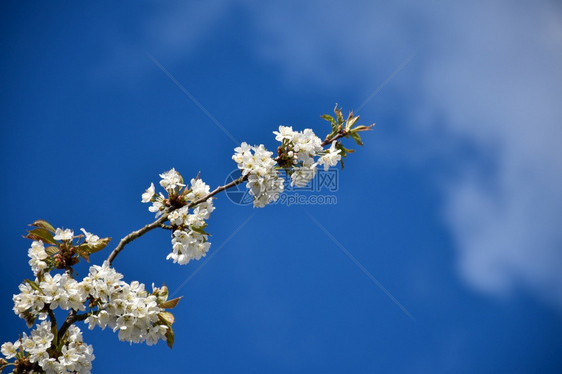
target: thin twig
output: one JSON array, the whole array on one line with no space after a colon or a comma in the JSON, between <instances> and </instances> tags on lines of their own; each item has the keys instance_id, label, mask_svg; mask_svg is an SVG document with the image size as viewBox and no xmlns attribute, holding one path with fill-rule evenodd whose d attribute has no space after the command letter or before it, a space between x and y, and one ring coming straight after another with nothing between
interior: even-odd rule
<instances>
[{"instance_id":1,"label":"thin twig","mask_svg":"<svg viewBox=\"0 0 562 374\"><path fill-rule=\"evenodd\" d=\"M334 141L339 139L347 135L347 130L346 132L344 128L341 132L337 133L334 137L329 139L325 139L321 144L322 148L323 147L327 145L330 144Z\"/></svg>"},{"instance_id":2,"label":"thin twig","mask_svg":"<svg viewBox=\"0 0 562 374\"><path fill-rule=\"evenodd\" d=\"M145 226L138 230L132 232L123 238L121 240L115 249L111 253L107 259L110 265L111 265L116 256L120 253L127 244L136 239L140 237L150 231L158 227L166 221L168 217L168 213L166 211L160 218L153 222Z\"/></svg>"},{"instance_id":3,"label":"thin twig","mask_svg":"<svg viewBox=\"0 0 562 374\"><path fill-rule=\"evenodd\" d=\"M167 221L168 215L171 211L165 213L157 220L149 224L138 230L132 232L123 238L121 240L115 249L112 251L107 260L110 266L116 257L124 248L127 244L154 229L159 227L167 229L169 227L163 224ZM225 185L220 186L208 194L190 203L188 207L192 208L202 203L221 192L244 182L248 180L248 175L244 175L233 181ZM346 131L343 130L331 138L324 140L321 144L323 147L347 135Z\"/></svg>"},{"instance_id":4,"label":"thin twig","mask_svg":"<svg viewBox=\"0 0 562 374\"><path fill-rule=\"evenodd\" d=\"M211 197L225 190L235 186L247 180L248 176L249 175L245 175L225 185L221 186L218 187L207 195L189 204L189 208L192 208L207 200Z\"/></svg>"}]
</instances>

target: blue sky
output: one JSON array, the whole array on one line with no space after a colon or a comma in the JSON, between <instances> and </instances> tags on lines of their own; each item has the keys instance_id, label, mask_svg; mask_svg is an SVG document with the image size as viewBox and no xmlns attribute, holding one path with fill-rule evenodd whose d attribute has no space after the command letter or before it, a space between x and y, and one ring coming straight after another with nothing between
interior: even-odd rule
<instances>
[{"instance_id":1,"label":"blue sky","mask_svg":"<svg viewBox=\"0 0 562 374\"><path fill-rule=\"evenodd\" d=\"M339 103L345 111L356 109L365 123L376 122L376 130L364 136L365 145L349 158L340 174L336 205L275 205L260 209L236 205L220 194L208 226L212 244L207 260L180 267L164 259L170 248L168 232L153 232L128 247L114 263L127 279L166 285L183 298L175 313L176 342L172 351L162 343L155 347L122 343L111 331L85 330L85 340L94 346L94 372L270 372L399 372L414 373L559 372L562 365L562 234L562 157L559 145L562 116L562 10L556 2L456 2L287 2L210 0L203 2L124 2L108 4L41 4L2 2L0 15L1 157L4 218L0 227L4 259L0 262L2 341L15 340L26 324L12 313L10 299L22 279L33 276L27 264L28 241L21 238L30 222L42 217L57 226L80 228L117 239L153 220L140 199L141 192L164 171L174 167L187 178L198 174L213 187L223 183L235 166L231 159L235 144L214 121L219 122L236 140L276 147L272 131L282 124L324 135L328 128L319 117ZM165 74L150 55L201 104L203 111ZM92 256L93 262L101 263L108 253ZM396 303L400 303L414 318L409 318Z\"/></svg>"}]
</instances>

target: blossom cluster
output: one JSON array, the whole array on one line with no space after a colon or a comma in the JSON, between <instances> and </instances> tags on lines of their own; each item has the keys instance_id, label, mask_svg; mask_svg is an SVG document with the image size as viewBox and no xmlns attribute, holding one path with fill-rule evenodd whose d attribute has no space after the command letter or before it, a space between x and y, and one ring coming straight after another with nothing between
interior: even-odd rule
<instances>
[{"instance_id":1,"label":"blossom cluster","mask_svg":"<svg viewBox=\"0 0 562 374\"><path fill-rule=\"evenodd\" d=\"M142 195L140 200L144 203L152 202L152 205L148 208L150 212L156 213L156 217L161 216L168 208L172 200L180 196L179 192L185 185L182 176L173 168L170 170L159 175L161 176L160 185L168 192L168 199L160 192L156 194L153 182L146 191Z\"/></svg>"},{"instance_id":2,"label":"blossom cluster","mask_svg":"<svg viewBox=\"0 0 562 374\"><path fill-rule=\"evenodd\" d=\"M59 308L66 310L70 309L79 310L85 310L84 303L88 296L81 284L72 278L67 273L52 275L49 273L43 275L41 280L36 278L35 281L27 281L19 285L20 294L13 295L14 308L14 312L21 318L31 321L37 316L46 317L43 313L46 305L52 310Z\"/></svg>"},{"instance_id":3,"label":"blossom cluster","mask_svg":"<svg viewBox=\"0 0 562 374\"><path fill-rule=\"evenodd\" d=\"M154 183L143 193L141 201L146 203L153 202L148 211L156 213L157 217L169 210L167 217L173 229L172 238L172 251L166 258L183 266L193 259L198 260L206 255L210 247L208 240L208 235L204 230L207 225L205 221L215 209L211 198L204 199L210 194L210 187L199 178L191 179L189 187L185 185L182 177L174 168L160 175L161 179L160 184L168 193L168 199L162 193L156 194Z\"/></svg>"},{"instance_id":4,"label":"blossom cluster","mask_svg":"<svg viewBox=\"0 0 562 374\"><path fill-rule=\"evenodd\" d=\"M29 264L35 276L40 272L44 271L48 266L47 261L48 255L45 249L44 245L42 241L33 241L31 246L28 251L28 257L30 257Z\"/></svg>"},{"instance_id":5,"label":"blossom cluster","mask_svg":"<svg viewBox=\"0 0 562 374\"><path fill-rule=\"evenodd\" d=\"M289 126L280 126L278 131L274 131L275 139L282 143L278 148L278 157L273 159L273 153L267 150L263 145L251 146L244 142L240 146L235 148L232 158L237 164L242 173L247 179L247 187L254 200L254 207L263 207L272 202L276 201L284 189L283 181L277 170L281 166L291 175L291 184L301 188L305 186L316 176L316 167L323 164L326 171L331 166L335 166L341 159L340 150L336 148L336 141L332 142L331 146L328 150L323 150L323 144L320 138L316 136L310 128L302 131L295 131Z\"/></svg>"},{"instance_id":6,"label":"blossom cluster","mask_svg":"<svg viewBox=\"0 0 562 374\"><path fill-rule=\"evenodd\" d=\"M186 264L193 259L198 260L206 255L210 247L208 240L208 236L203 229L207 226L205 221L210 217L210 213L214 211L212 199L208 199L198 204L189 214L189 204L170 213L168 217L171 224L174 229L172 236L172 251L166 258L181 265ZM191 179L189 192L185 195L188 202L194 202L207 196L210 192L210 187L200 179Z\"/></svg>"},{"instance_id":7,"label":"blossom cluster","mask_svg":"<svg viewBox=\"0 0 562 374\"><path fill-rule=\"evenodd\" d=\"M146 341L149 345L154 344L165 337L168 327L159 320L158 314L165 310L158 306L157 297L147 293L144 284L134 281L129 284L121 280L123 276L105 262L102 266L92 265L88 275L80 283L71 278L67 273L52 275L48 273L43 276L42 280L28 281L19 285L20 293L13 296L14 306L14 313L30 322L34 321L37 316L41 319L46 318L46 308L53 310L58 307L64 310L72 309L76 311L83 311L87 308L84 304L89 297L91 301L91 314L86 320L91 330L96 325L104 329L107 325L115 331L119 330L119 339L136 343Z\"/></svg>"},{"instance_id":8,"label":"blossom cluster","mask_svg":"<svg viewBox=\"0 0 562 374\"><path fill-rule=\"evenodd\" d=\"M108 265L107 261L101 266L91 266L89 274L81 283L82 289L87 290L89 295L93 298L92 304L94 310L85 321L92 330L96 325L104 329L109 326L114 332L118 331L118 336L120 340L133 343L145 342L149 345L156 344L160 339L164 339L169 327L160 321L159 314L165 310L158 306L157 297L147 292L144 284L134 281L129 284L122 281L123 275Z\"/></svg>"},{"instance_id":9,"label":"blossom cluster","mask_svg":"<svg viewBox=\"0 0 562 374\"><path fill-rule=\"evenodd\" d=\"M48 350L53 349L53 341L55 337L52 331L52 327L50 321L43 321L32 331L29 337L25 332L20 339L15 342L7 342L1 345L1 351L6 359L16 358L18 365L25 368L26 372L33 370L34 365L38 365L46 374L73 373L90 373L92 367L91 363L94 358L92 345L84 344L82 334L79 328L75 326L70 326L63 339L63 344L59 351L58 357L50 357Z\"/></svg>"},{"instance_id":10,"label":"blossom cluster","mask_svg":"<svg viewBox=\"0 0 562 374\"><path fill-rule=\"evenodd\" d=\"M90 373L93 359L93 348L83 342L82 333L73 323L84 320L90 329L108 327L117 332L120 340L135 343L146 342L149 346L165 339L171 348L175 337L172 328L175 316L165 310L176 306L181 298L168 300L168 291L165 286L147 291L144 284L136 281L128 283L123 280L123 275L111 267L111 262L129 241L157 227L171 229L172 251L166 257L176 263L185 264L205 256L210 246L206 229L207 221L214 210L212 197L219 192L245 181L256 207L263 207L279 198L284 189L284 179L280 177L279 170L284 169L291 177L291 185L305 187L315 175L319 165L326 170L354 151L346 148L337 140L350 137L362 146L359 132L370 130L373 125L352 127L358 119L351 113L345 123L341 111L335 106L336 119L327 115L321 116L331 124L332 130L324 142L310 129L295 131L290 126L280 126L275 138L280 143L276 157L262 145L254 146L244 143L235 148L233 158L244 177L212 191L198 176L185 183L183 177L174 168L161 174L159 183L166 193L157 192L153 182L141 197L142 203L151 203L148 209L161 218L123 239L101 266L94 265L89 268L88 275L79 281L74 278L74 266L82 258L88 261L90 255L103 249L111 239L97 236L81 228L82 234L75 236L72 229L55 228L45 221L39 220L34 222L26 237L33 241L28 251L29 264L36 278L19 284L19 293L13 296L15 314L24 319L30 327L40 320L29 336L25 333L16 341L2 344L0 351L5 358L0 358L0 371L11 364L15 372ZM59 331L53 311L58 308L70 311ZM63 272L51 274L55 268Z\"/></svg>"},{"instance_id":11,"label":"blossom cluster","mask_svg":"<svg viewBox=\"0 0 562 374\"><path fill-rule=\"evenodd\" d=\"M302 132L293 130L291 126L279 126L279 131L274 131L275 139L283 144L279 148L279 156L282 166L289 170L291 174L291 184L301 188L305 186L316 176L316 167L323 164L326 171L331 166L335 166L341 159L340 150L336 150L336 141L332 142L331 146L328 150L324 150L320 138L316 136L311 129L306 129ZM320 156L317 160L314 157Z\"/></svg>"},{"instance_id":12,"label":"blossom cluster","mask_svg":"<svg viewBox=\"0 0 562 374\"><path fill-rule=\"evenodd\" d=\"M45 227L40 227L29 232L28 237L32 239L40 239L38 240L33 240L32 244L28 251L29 260L29 264L35 276L38 276L44 272L48 271L54 267L65 268L69 265L76 263L75 256L78 254L67 250L75 246L80 249L80 255L84 256L102 249L109 242L110 238L100 239L98 236L88 232L83 228L80 228L84 235L74 236L74 231L70 229L53 228L44 221L36 221ZM51 254L47 252L43 241L46 241L52 245L51 250ZM74 243L74 238L79 238L78 243ZM84 238L83 244L79 244L81 238ZM51 232L45 228L51 228Z\"/></svg>"},{"instance_id":13,"label":"blossom cluster","mask_svg":"<svg viewBox=\"0 0 562 374\"><path fill-rule=\"evenodd\" d=\"M238 167L241 171L243 176L247 176L247 185L249 192L254 198L254 207L263 207L272 202L276 201L284 188L284 182L276 169L277 162L272 158L273 153L267 150L263 145L255 146L251 146L244 142L240 147L235 148L235 154L231 157L238 165Z\"/></svg>"}]
</instances>

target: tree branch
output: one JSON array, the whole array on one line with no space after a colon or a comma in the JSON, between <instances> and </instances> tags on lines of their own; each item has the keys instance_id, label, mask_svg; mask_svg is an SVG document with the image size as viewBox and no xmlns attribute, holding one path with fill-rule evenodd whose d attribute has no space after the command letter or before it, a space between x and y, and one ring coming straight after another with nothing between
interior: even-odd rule
<instances>
[{"instance_id":1,"label":"tree branch","mask_svg":"<svg viewBox=\"0 0 562 374\"><path fill-rule=\"evenodd\" d=\"M160 218L138 230L132 232L123 238L121 240L117 246L108 257L107 260L110 266L116 257L124 248L127 244L154 229L160 227L166 228L164 224L167 221L169 212L165 212ZM247 180L247 176L243 176L225 185L218 187L207 195L189 204L189 208L192 208L207 200L220 192L237 185Z\"/></svg>"},{"instance_id":2,"label":"tree branch","mask_svg":"<svg viewBox=\"0 0 562 374\"><path fill-rule=\"evenodd\" d=\"M132 232L121 239L119 243L116 247L110 254L107 259L110 265L127 244L136 239L142 236L148 232L159 227L168 228L165 224L168 218L170 211L165 211L160 218L151 223L146 225L140 229ZM245 175L238 178L225 185L220 186L205 196L190 203L188 207L192 208L202 203L221 192L244 182L248 180L248 175ZM60 341L70 326L76 322L85 320L89 315L89 313L79 314L74 310L71 310L58 332L58 337L57 341ZM321 144L323 147L345 136L346 134L345 130L343 130L332 138L324 140ZM54 315L51 311L49 314L53 322L56 323Z\"/></svg>"},{"instance_id":3,"label":"tree branch","mask_svg":"<svg viewBox=\"0 0 562 374\"><path fill-rule=\"evenodd\" d=\"M225 185L221 186L218 187L207 195L189 204L189 208L192 208L207 200L213 196L225 190L235 186L242 183L247 180L248 176L247 174L246 176L242 176L239 178Z\"/></svg>"},{"instance_id":4,"label":"tree branch","mask_svg":"<svg viewBox=\"0 0 562 374\"><path fill-rule=\"evenodd\" d=\"M158 227L169 228L163 224L167 221L169 212L165 212L159 219L149 224L138 230L132 232L123 238L121 240L117 246L108 257L107 260L110 266L116 257L124 248L130 242L142 236L148 232ZM225 185L218 187L205 196L190 203L188 207L192 208L202 203L221 192L244 182L248 180L248 175L245 175ZM343 130L331 138L324 140L321 144L323 147L347 135L346 131Z\"/></svg>"},{"instance_id":5,"label":"tree branch","mask_svg":"<svg viewBox=\"0 0 562 374\"><path fill-rule=\"evenodd\" d=\"M110 266L111 265L116 256L120 253L127 244L154 229L161 226L166 221L168 216L168 212L165 212L160 218L153 222L145 226L138 230L132 232L123 238L121 240L115 249L111 253L108 257L107 260Z\"/></svg>"},{"instance_id":6,"label":"tree branch","mask_svg":"<svg viewBox=\"0 0 562 374\"><path fill-rule=\"evenodd\" d=\"M91 314L87 313L81 314L76 314L76 311L72 309L69 313L66 319L58 332L57 340L58 344L64 336L69 327L76 322L85 320Z\"/></svg>"},{"instance_id":7,"label":"tree branch","mask_svg":"<svg viewBox=\"0 0 562 374\"><path fill-rule=\"evenodd\" d=\"M51 325L56 327L57 325L56 318L53 312L50 307L51 306L47 304L46 306L47 308L47 312L51 322Z\"/></svg>"},{"instance_id":8,"label":"tree branch","mask_svg":"<svg viewBox=\"0 0 562 374\"><path fill-rule=\"evenodd\" d=\"M334 141L339 139L347 135L347 131L343 130L337 134L332 138L328 139L325 139L321 144L322 148L323 147L327 145L330 144Z\"/></svg>"}]
</instances>

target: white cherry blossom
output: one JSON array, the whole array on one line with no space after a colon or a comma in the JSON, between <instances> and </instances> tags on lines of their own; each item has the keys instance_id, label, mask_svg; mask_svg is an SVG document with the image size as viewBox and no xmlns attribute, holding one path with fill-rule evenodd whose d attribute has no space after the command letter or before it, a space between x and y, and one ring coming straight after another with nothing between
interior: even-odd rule
<instances>
[{"instance_id":1,"label":"white cherry blossom","mask_svg":"<svg viewBox=\"0 0 562 374\"><path fill-rule=\"evenodd\" d=\"M64 241L73 239L74 233L71 229L65 229L57 228L55 232L55 234L54 239Z\"/></svg>"}]
</instances>

